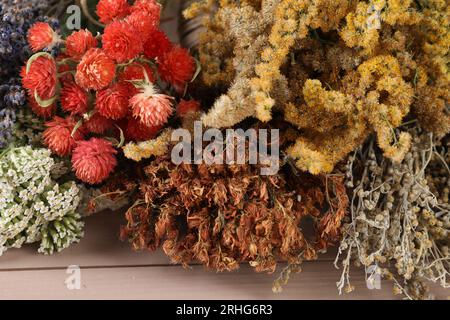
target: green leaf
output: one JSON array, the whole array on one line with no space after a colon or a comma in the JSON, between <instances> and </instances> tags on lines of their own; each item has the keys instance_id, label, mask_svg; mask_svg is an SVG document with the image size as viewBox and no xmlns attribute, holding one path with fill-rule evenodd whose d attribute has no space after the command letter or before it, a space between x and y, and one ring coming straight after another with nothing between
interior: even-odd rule
<instances>
[{"instance_id":1,"label":"green leaf","mask_svg":"<svg viewBox=\"0 0 450 320\"><path fill-rule=\"evenodd\" d=\"M125 142L125 138L123 130L117 125L114 125L119 129L120 133L120 141L117 146L117 148L121 148L124 144Z\"/></svg>"},{"instance_id":2,"label":"green leaf","mask_svg":"<svg viewBox=\"0 0 450 320\"><path fill-rule=\"evenodd\" d=\"M199 60L195 58L194 57L196 64L196 72L195 72L193 77L191 81L190 81L191 83L194 82L200 73L202 69L202 67Z\"/></svg>"},{"instance_id":3,"label":"green leaf","mask_svg":"<svg viewBox=\"0 0 450 320\"><path fill-rule=\"evenodd\" d=\"M30 57L27 63L26 68L26 73L28 73L30 69L33 62L40 57L45 56L52 60L54 60L53 56L50 54L46 52L39 52Z\"/></svg>"},{"instance_id":4,"label":"green leaf","mask_svg":"<svg viewBox=\"0 0 450 320\"><path fill-rule=\"evenodd\" d=\"M34 92L34 96L36 101L40 107L45 108L49 107L50 106L55 103L56 99L56 95L53 97L47 100L42 100L39 95L36 89Z\"/></svg>"},{"instance_id":5,"label":"green leaf","mask_svg":"<svg viewBox=\"0 0 450 320\"><path fill-rule=\"evenodd\" d=\"M78 129L82 126L83 122L82 120L79 120L74 127L71 133L71 137L73 137Z\"/></svg>"}]
</instances>

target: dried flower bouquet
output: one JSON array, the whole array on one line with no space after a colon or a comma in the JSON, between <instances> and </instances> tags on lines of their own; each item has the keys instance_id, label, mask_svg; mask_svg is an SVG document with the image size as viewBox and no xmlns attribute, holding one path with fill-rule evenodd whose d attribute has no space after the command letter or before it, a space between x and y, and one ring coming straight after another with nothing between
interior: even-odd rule
<instances>
[{"instance_id":1,"label":"dried flower bouquet","mask_svg":"<svg viewBox=\"0 0 450 320\"><path fill-rule=\"evenodd\" d=\"M444 0L300 0L190 0L183 15L188 19L200 19L202 32L191 52L171 42L160 28L162 6L155 0L98 0L95 8L98 22L80 0L89 20L102 30L97 35L85 28L65 35L55 20L44 16L55 7L48 1L7 1L1 1L1 41L0 130L0 253L25 243L40 242L39 252L56 253L83 237L83 212L129 205L124 211L127 222L121 229L121 239L130 241L133 250L163 250L172 262L186 266L196 261L216 271L233 271L246 262L258 272L275 273L280 261L289 262L275 281L273 290L279 292L293 273L300 271L302 260L314 260L333 245L338 249L335 266L343 272L337 284L339 291L351 291L350 272L352 263L369 271L367 281L380 276L394 281L394 292L414 300L433 297L426 285L430 280L448 289L450 272L449 139L450 126L449 95L449 7ZM193 133L196 121L202 129L279 129L280 167L278 174L266 176L260 174L261 164L207 164L175 164L171 156L174 146L172 135L178 128Z\"/></svg>"}]
</instances>

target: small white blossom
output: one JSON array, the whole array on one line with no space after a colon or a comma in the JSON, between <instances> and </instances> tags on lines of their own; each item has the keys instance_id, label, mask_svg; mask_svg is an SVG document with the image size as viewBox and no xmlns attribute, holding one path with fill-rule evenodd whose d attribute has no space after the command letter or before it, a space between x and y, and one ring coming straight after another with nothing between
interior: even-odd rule
<instances>
[{"instance_id":1,"label":"small white blossom","mask_svg":"<svg viewBox=\"0 0 450 320\"><path fill-rule=\"evenodd\" d=\"M52 179L62 173L62 166L55 166L55 161L51 158L49 149L34 149L30 147L21 147L10 150L0 158L0 256L9 248L19 248L25 243L30 243L41 241L39 252L49 254L60 251L71 244L80 240L83 235L83 225L80 215L75 212L80 202L80 190L73 181L61 185ZM52 171L55 167L59 173L52 176Z\"/></svg>"}]
</instances>

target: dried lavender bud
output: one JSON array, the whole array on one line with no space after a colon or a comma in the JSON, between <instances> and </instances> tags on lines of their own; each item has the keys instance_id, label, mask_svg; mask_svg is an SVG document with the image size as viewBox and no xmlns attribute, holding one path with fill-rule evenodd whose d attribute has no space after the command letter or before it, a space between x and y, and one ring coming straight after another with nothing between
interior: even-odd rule
<instances>
[{"instance_id":1,"label":"dried lavender bud","mask_svg":"<svg viewBox=\"0 0 450 320\"><path fill-rule=\"evenodd\" d=\"M16 112L21 109L26 103L25 93L20 84L19 73L26 60L31 54L26 38L28 30L36 21L44 21L49 22L57 30L59 27L57 20L48 18L43 16L45 10L48 8L50 1L34 0L2 0L0 3L0 103L0 148L6 147L13 137L14 125L16 118Z\"/></svg>"}]
</instances>

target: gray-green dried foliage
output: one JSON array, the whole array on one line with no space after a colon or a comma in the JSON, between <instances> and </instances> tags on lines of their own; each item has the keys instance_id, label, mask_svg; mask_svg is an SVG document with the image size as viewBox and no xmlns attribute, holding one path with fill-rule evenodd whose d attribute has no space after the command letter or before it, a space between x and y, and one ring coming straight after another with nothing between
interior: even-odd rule
<instances>
[{"instance_id":1,"label":"gray-green dried foliage","mask_svg":"<svg viewBox=\"0 0 450 320\"><path fill-rule=\"evenodd\" d=\"M375 266L374 271L368 275L367 281L374 281L378 275L394 282L394 292L411 299L426 299L434 297L428 288L427 282L434 282L445 288L450 288L450 207L449 203L450 173L449 165L450 161L449 142L437 142L431 134L420 133L418 129L409 130L414 138L412 148L401 163L396 164L385 158L379 156L373 141L351 156L347 166L347 187L354 189L351 201L351 221L344 226L344 235L335 264L342 269L342 277L337 284L340 291L353 291L350 281L350 265L354 262L357 266L361 266L368 270L370 266Z\"/></svg>"}]
</instances>

